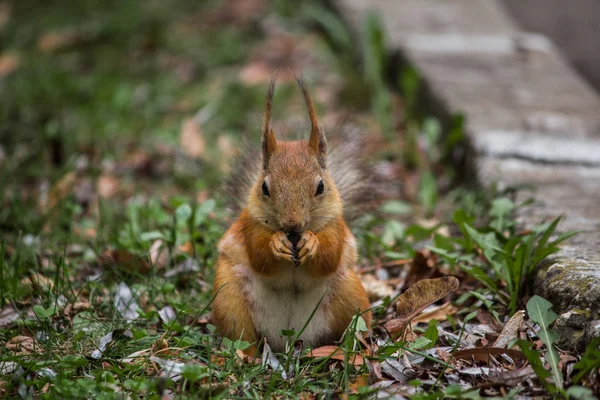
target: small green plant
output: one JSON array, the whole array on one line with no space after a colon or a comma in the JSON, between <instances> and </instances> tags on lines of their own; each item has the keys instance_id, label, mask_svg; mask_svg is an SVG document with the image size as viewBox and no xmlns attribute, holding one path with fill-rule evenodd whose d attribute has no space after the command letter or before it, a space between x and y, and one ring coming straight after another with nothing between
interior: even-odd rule
<instances>
[{"instance_id":1,"label":"small green plant","mask_svg":"<svg viewBox=\"0 0 600 400\"><path fill-rule=\"evenodd\" d=\"M539 225L527 232L517 232L516 221L510 216L517 208L508 197L499 197L492 201L487 225L476 229L473 225L476 218L462 210L455 211L453 219L462 232L462 238L451 239L437 235L434 239L434 246L430 248L452 266L456 266L480 281L490 290L497 295L499 300L509 308L511 316L518 308L518 301L527 280L532 274L535 268L543 259L559 250L559 244L573 236L576 232L566 232L553 238L560 216L549 224Z\"/></svg>"},{"instance_id":2,"label":"small green plant","mask_svg":"<svg viewBox=\"0 0 600 400\"><path fill-rule=\"evenodd\" d=\"M523 352L540 381L552 396L567 399L571 398L578 399L594 399L591 389L581 386L572 386L565 390L564 378L559 365L559 355L555 344L558 339L558 334L549 327L558 317L552 310L552 304L540 296L534 296L527 302L527 311L530 319L540 327L537 334L545 346L545 350L541 352L534 349L532 343L522 340L517 340L516 343ZM592 344L586 352L588 358L583 358L575 367L582 367L583 376L596 368L593 361L589 362L590 358L594 357L594 351L598 351L596 343L596 349ZM573 382L578 382L577 375ZM545 367L542 357L545 361Z\"/></svg>"}]
</instances>

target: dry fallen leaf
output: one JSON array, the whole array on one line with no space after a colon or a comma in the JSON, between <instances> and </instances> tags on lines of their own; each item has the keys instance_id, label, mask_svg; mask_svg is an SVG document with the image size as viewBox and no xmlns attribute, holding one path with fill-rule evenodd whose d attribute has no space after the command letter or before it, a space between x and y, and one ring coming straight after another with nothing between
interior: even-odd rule
<instances>
[{"instance_id":1,"label":"dry fallen leaf","mask_svg":"<svg viewBox=\"0 0 600 400\"><path fill-rule=\"evenodd\" d=\"M47 204L42 207L46 212L50 210L55 207L58 203L64 199L70 194L72 193L76 183L76 173L72 171L66 174L59 180L55 183L53 187L49 191Z\"/></svg>"},{"instance_id":2,"label":"dry fallen leaf","mask_svg":"<svg viewBox=\"0 0 600 400\"><path fill-rule=\"evenodd\" d=\"M447 319L447 315L452 315L457 312L457 308L450 303L452 302L448 302L430 311L421 313L413 319L411 320L411 324L416 324L422 322L427 323L431 320L443 321Z\"/></svg>"},{"instance_id":3,"label":"dry fallen leaf","mask_svg":"<svg viewBox=\"0 0 600 400\"><path fill-rule=\"evenodd\" d=\"M478 361L489 362L490 356L499 356L504 354L510 357L514 360L525 359L524 354L520 350L516 350L500 348L485 348L481 347L479 348L472 348L459 351L455 352L453 355L455 359L468 360L473 360Z\"/></svg>"},{"instance_id":4,"label":"dry fallen leaf","mask_svg":"<svg viewBox=\"0 0 600 400\"><path fill-rule=\"evenodd\" d=\"M11 351L18 355L31 354L42 350L36 343L32 337L24 336L20 335L14 337L6 343L6 348Z\"/></svg>"},{"instance_id":5,"label":"dry fallen leaf","mask_svg":"<svg viewBox=\"0 0 600 400\"><path fill-rule=\"evenodd\" d=\"M430 279L438 277L441 275L439 271L436 267L437 261L437 256L428 249L424 249L416 252L413 258L409 272L405 281L404 287L410 288L415 283L423 279Z\"/></svg>"},{"instance_id":6,"label":"dry fallen leaf","mask_svg":"<svg viewBox=\"0 0 600 400\"><path fill-rule=\"evenodd\" d=\"M99 258L99 264L105 267L113 266L117 266L131 272L146 273L151 271L149 259L147 256L139 256L126 249L117 249L115 250L106 250Z\"/></svg>"},{"instance_id":7,"label":"dry fallen leaf","mask_svg":"<svg viewBox=\"0 0 600 400\"><path fill-rule=\"evenodd\" d=\"M525 367L520 369L509 371L501 371L491 370L489 375L489 379L493 382L497 382L509 386L516 386L523 382L535 377L536 375L533 369L529 364Z\"/></svg>"},{"instance_id":8,"label":"dry fallen leaf","mask_svg":"<svg viewBox=\"0 0 600 400\"><path fill-rule=\"evenodd\" d=\"M17 54L13 53L8 53L0 55L0 78L4 77L8 75L17 70L20 65L20 60Z\"/></svg>"},{"instance_id":9,"label":"dry fallen leaf","mask_svg":"<svg viewBox=\"0 0 600 400\"><path fill-rule=\"evenodd\" d=\"M54 285L53 280L37 272L33 272L26 277L21 280L21 284L26 287L31 289L37 292L46 292L53 289Z\"/></svg>"},{"instance_id":10,"label":"dry fallen leaf","mask_svg":"<svg viewBox=\"0 0 600 400\"><path fill-rule=\"evenodd\" d=\"M8 326L12 324L12 323L20 318L19 312L17 310L12 304L10 304L0 311L0 328L3 328Z\"/></svg>"},{"instance_id":11,"label":"dry fallen leaf","mask_svg":"<svg viewBox=\"0 0 600 400\"><path fill-rule=\"evenodd\" d=\"M189 241L188 241L183 244L179 246L178 245L178 250L189 255L193 255L194 247L193 249L193 244Z\"/></svg>"},{"instance_id":12,"label":"dry fallen leaf","mask_svg":"<svg viewBox=\"0 0 600 400\"><path fill-rule=\"evenodd\" d=\"M520 310L515 313L505 325L497 339L494 343L492 347L501 348L506 348L513 339L517 338L518 332L523 322L524 316L524 310Z\"/></svg>"},{"instance_id":13,"label":"dry fallen leaf","mask_svg":"<svg viewBox=\"0 0 600 400\"><path fill-rule=\"evenodd\" d=\"M335 346L330 345L328 346L323 346L316 349L311 350L309 354L304 357L318 358L327 357L343 362L345 359L345 354L340 348ZM364 361L363 357L359 355L351 355L347 361L355 366L359 366L363 365Z\"/></svg>"},{"instance_id":14,"label":"dry fallen leaf","mask_svg":"<svg viewBox=\"0 0 600 400\"><path fill-rule=\"evenodd\" d=\"M423 309L458 289L459 283L458 279L454 277L449 276L441 278L420 280L410 287L398 297L397 308L398 317L389 321L385 324L385 328L393 339L397 338L405 331L411 320L419 314Z\"/></svg>"},{"instance_id":15,"label":"dry fallen leaf","mask_svg":"<svg viewBox=\"0 0 600 400\"><path fill-rule=\"evenodd\" d=\"M115 177L107 174L108 175L103 175L99 176L96 185L96 189L98 194L101 198L108 199L114 197L118 193L120 184L119 180Z\"/></svg>"},{"instance_id":16,"label":"dry fallen leaf","mask_svg":"<svg viewBox=\"0 0 600 400\"><path fill-rule=\"evenodd\" d=\"M196 118L189 118L183 121L181 131L179 138L179 142L183 152L188 156L194 158L198 157L201 158L205 155L205 150L206 144L200 128L200 125Z\"/></svg>"},{"instance_id":17,"label":"dry fallen leaf","mask_svg":"<svg viewBox=\"0 0 600 400\"><path fill-rule=\"evenodd\" d=\"M359 376L358 376L354 382L350 383L349 387L352 393L356 393L358 392L360 388L368 386L369 382L369 376L368 374L364 374Z\"/></svg>"}]
</instances>

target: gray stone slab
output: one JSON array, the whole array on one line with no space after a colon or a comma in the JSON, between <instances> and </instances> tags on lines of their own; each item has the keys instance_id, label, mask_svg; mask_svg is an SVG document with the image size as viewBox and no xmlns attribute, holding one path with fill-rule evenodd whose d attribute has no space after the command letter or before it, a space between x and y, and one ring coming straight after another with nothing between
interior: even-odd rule
<instances>
[{"instance_id":1,"label":"gray stone slab","mask_svg":"<svg viewBox=\"0 0 600 400\"><path fill-rule=\"evenodd\" d=\"M600 90L600 52L598 52L598 37L600 37L600 24L597 19L600 14L600 2L596 0L573 0L569 1L561 0L501 0L512 16L524 29L541 33L552 39L565 53L573 65Z\"/></svg>"},{"instance_id":2,"label":"gray stone slab","mask_svg":"<svg viewBox=\"0 0 600 400\"><path fill-rule=\"evenodd\" d=\"M546 164L511 158L505 159L490 157L480 157L478 161L479 180L483 182L496 182L502 186L530 186L532 190L523 190L518 193L518 200L523 201L532 196L536 198L536 204L524 208L520 216L525 223L546 222L562 214L563 219L559 227L561 231L576 230L600 235L600 167L592 167L572 165ZM596 236L595 241L588 242L586 247L595 254L599 254L600 242ZM579 240L589 237L589 235L581 235Z\"/></svg>"},{"instance_id":3,"label":"gray stone slab","mask_svg":"<svg viewBox=\"0 0 600 400\"><path fill-rule=\"evenodd\" d=\"M469 127L479 135L489 130L516 131L533 131L560 134L566 137L579 138L587 136L600 138L600 97L573 72L556 53L535 53L491 54L487 53L439 54L409 50L406 57L417 67L434 94L448 106L449 112L464 112L468 117Z\"/></svg>"},{"instance_id":4,"label":"gray stone slab","mask_svg":"<svg viewBox=\"0 0 600 400\"><path fill-rule=\"evenodd\" d=\"M495 1L485 0L456 0L450 1L428 0L332 0L335 6L353 26L359 27L366 12L372 10L380 14L389 39L394 46L400 44L407 35L422 34L465 34L486 35L507 34L515 32L517 28L511 19L507 17L502 9Z\"/></svg>"},{"instance_id":5,"label":"gray stone slab","mask_svg":"<svg viewBox=\"0 0 600 400\"><path fill-rule=\"evenodd\" d=\"M475 172L483 185L498 182L502 185L529 185L535 189L536 203L521 210L518 216L524 226L547 222L562 214L559 231L575 230L581 231L538 269L534 284L535 292L551 300L561 315L556 324L564 338L563 345L579 349L589 338L600 334L600 161L600 95L579 76L547 38L523 32L494 0L333 0L334 5L355 30L361 30L362 21L368 10L379 12L393 52L399 51L405 60L420 71L432 100L432 111L442 117L461 112L466 115L466 132L476 159ZM519 191L517 200L522 201L533 194Z\"/></svg>"}]
</instances>

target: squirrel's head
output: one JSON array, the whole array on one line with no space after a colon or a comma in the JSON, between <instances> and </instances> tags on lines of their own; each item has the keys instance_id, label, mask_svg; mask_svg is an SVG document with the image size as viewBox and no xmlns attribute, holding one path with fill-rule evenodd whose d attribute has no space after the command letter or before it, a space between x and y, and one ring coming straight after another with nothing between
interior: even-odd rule
<instances>
[{"instance_id":1,"label":"squirrel's head","mask_svg":"<svg viewBox=\"0 0 600 400\"><path fill-rule=\"evenodd\" d=\"M262 151L263 155L262 172L251 191L248 211L250 215L273 230L300 233L305 230L319 231L330 221L342 215L342 202L333 180L327 169L327 143L325 135L318 122L313 102L302 77L296 77L306 102L311 122L310 137L308 141L277 141L271 126L271 111L275 80L275 76L270 82L267 92L265 117L262 135Z\"/></svg>"}]
</instances>

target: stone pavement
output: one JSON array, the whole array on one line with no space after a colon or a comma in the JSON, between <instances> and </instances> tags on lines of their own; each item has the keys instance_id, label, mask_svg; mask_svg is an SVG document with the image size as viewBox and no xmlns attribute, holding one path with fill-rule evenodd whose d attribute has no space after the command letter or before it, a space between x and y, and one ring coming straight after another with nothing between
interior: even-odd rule
<instances>
[{"instance_id":1,"label":"stone pavement","mask_svg":"<svg viewBox=\"0 0 600 400\"><path fill-rule=\"evenodd\" d=\"M444 119L456 113L463 113L466 117L466 132L474 162L467 174L472 174L484 185L496 182L502 185L533 185L537 203L522 210L518 216L523 223L536 224L563 215L559 231L579 230L584 232L569 240L558 254L547 260L538 271L534 285L536 292L551 301L561 316L555 326L561 331L564 346L581 349L590 337L600 336L600 97L591 86L576 73L549 39L544 36L523 31L509 16L496 0L333 0L333 5L353 29L359 30L366 12L372 10L380 14L392 53L399 52L402 59L418 69L424 81L431 112ZM521 193L522 198L530 197L531 193Z\"/></svg>"}]
</instances>

